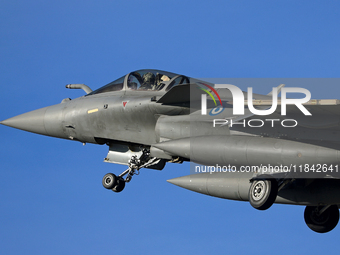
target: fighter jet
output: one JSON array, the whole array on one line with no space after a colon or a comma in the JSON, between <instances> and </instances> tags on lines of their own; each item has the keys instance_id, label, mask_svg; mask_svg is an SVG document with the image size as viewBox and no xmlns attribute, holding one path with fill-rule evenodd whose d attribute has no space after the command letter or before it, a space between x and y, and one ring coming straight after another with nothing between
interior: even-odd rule
<instances>
[{"instance_id":1,"label":"fighter jet","mask_svg":"<svg viewBox=\"0 0 340 255\"><path fill-rule=\"evenodd\" d=\"M339 222L340 185L338 165L340 160L339 117L339 100L310 100L310 95L306 89L288 88L283 85L274 88L266 95L254 94L251 89L244 93L234 85L210 83L183 75L157 70L145 69L132 72L94 91L84 84L69 84L65 86L70 89L83 89L86 95L72 100L69 98L63 99L60 104L50 106L22 114L5 120L0 123L7 126L39 134L81 142L108 146L108 153L104 160L106 162L127 165L127 170L119 174L107 173L102 180L104 188L120 193L131 180L133 176L143 168L162 170L166 163L178 164L189 161L192 174L167 181L183 188L211 196L249 202L255 209L265 210L271 207L273 203L302 205L306 206L304 217L307 226L314 231L324 233L332 230ZM286 97L289 92L306 92L304 98L295 101Z\"/></svg>"}]
</instances>

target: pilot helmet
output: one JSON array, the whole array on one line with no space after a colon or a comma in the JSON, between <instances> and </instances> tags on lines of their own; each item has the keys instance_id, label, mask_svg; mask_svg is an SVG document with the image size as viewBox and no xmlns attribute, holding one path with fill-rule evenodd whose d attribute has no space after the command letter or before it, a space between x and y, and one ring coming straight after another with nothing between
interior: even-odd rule
<instances>
[{"instance_id":1,"label":"pilot helmet","mask_svg":"<svg viewBox=\"0 0 340 255\"><path fill-rule=\"evenodd\" d=\"M145 73L142 77L143 79L143 83L152 84L154 84L155 80L155 75L153 74L154 73L149 72Z\"/></svg>"}]
</instances>

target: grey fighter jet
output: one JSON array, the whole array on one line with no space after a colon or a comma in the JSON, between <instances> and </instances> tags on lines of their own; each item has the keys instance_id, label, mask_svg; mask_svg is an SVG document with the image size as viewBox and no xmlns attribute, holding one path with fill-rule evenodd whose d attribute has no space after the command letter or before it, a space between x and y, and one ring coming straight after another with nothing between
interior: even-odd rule
<instances>
[{"instance_id":1,"label":"grey fighter jet","mask_svg":"<svg viewBox=\"0 0 340 255\"><path fill-rule=\"evenodd\" d=\"M83 89L87 95L72 100L67 98L60 103L16 116L0 122L4 125L43 135L77 141L83 143L106 144L109 150L104 162L127 165L127 170L118 175L107 173L102 180L103 187L120 193L125 186L141 168L162 170L166 163L179 163L190 161L191 175L176 178L167 181L176 185L199 193L222 198L249 202L257 210L266 210L274 203L301 205L306 206L304 216L307 226L316 232L323 233L330 231L337 225L339 218L340 192L340 183L338 165L340 161L340 150L339 121L340 109L338 100L309 100L308 95L301 101L287 101L286 94L295 90L287 90L282 84L266 95L253 94L252 91L244 92L232 85L218 85L181 75L158 70L139 70L130 73L94 91L84 84L70 84L65 87L72 89ZM281 99L277 96L281 90Z\"/></svg>"}]
</instances>

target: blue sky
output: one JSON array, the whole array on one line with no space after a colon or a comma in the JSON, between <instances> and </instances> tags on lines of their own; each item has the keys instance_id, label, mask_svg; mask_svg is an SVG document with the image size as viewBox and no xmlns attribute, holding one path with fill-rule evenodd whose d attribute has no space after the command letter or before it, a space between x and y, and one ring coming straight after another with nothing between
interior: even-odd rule
<instances>
[{"instance_id":1,"label":"blue sky","mask_svg":"<svg viewBox=\"0 0 340 255\"><path fill-rule=\"evenodd\" d=\"M144 68L153 68L175 72L198 78L207 77L252 78L279 77L338 78L340 56L339 47L339 15L340 3L336 1L104 1L32 1L2 0L0 4L0 72L1 76L0 113L1 120L32 110L61 102L62 98L83 96L83 91L66 90L64 86L70 83L84 83L93 88L97 88L133 70ZM89 144L83 147L80 143L41 136L1 126L0 159L0 254L93 254L104 253L127 254L223 254L227 253L244 254L260 250L262 254L279 253L317 253L337 250L340 227L329 233L322 235L309 231L303 220L304 206L275 205L265 212L256 211L246 202L229 201L194 193L169 184L167 179L189 174L189 164L169 165L162 171L144 170L129 183L123 193L116 194L103 188L100 181L107 172L121 173L125 167L102 162L107 153L107 147ZM339 88L332 84L303 86L310 90L313 98L339 98ZM268 93L271 87L254 87L255 93Z\"/></svg>"}]
</instances>

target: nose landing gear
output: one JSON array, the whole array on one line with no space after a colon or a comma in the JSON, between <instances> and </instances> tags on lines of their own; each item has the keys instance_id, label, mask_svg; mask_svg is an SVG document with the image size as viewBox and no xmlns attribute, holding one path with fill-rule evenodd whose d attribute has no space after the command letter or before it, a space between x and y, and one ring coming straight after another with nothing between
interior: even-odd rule
<instances>
[{"instance_id":1,"label":"nose landing gear","mask_svg":"<svg viewBox=\"0 0 340 255\"><path fill-rule=\"evenodd\" d=\"M109 173L104 176L102 180L102 183L105 189L110 189L115 192L121 192L125 187L126 183L131 181L133 175L137 175L139 174L139 170L144 167L148 167L156 164L161 160L159 159L154 157L150 158L150 154L149 150L143 148L143 152L139 159L136 155L132 156L128 163L128 169L126 170L118 176L112 173ZM124 180L124 178L125 174L126 176Z\"/></svg>"},{"instance_id":2,"label":"nose landing gear","mask_svg":"<svg viewBox=\"0 0 340 255\"><path fill-rule=\"evenodd\" d=\"M112 173L109 173L105 175L102 180L102 185L105 187L103 188L109 189L113 189L117 184L117 176Z\"/></svg>"}]
</instances>

